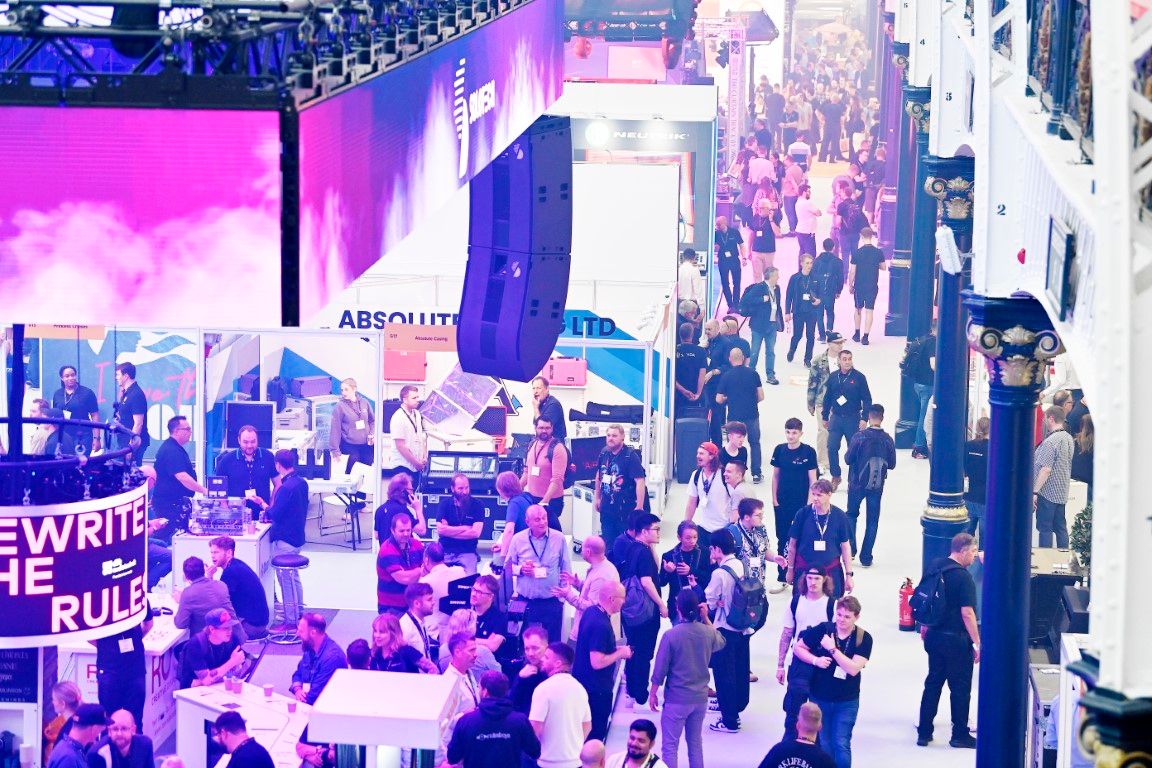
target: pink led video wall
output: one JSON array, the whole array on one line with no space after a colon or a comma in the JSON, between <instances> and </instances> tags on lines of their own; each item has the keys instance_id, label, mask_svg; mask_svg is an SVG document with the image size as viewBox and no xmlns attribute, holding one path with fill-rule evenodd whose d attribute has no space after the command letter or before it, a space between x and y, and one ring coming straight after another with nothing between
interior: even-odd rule
<instances>
[{"instance_id":1,"label":"pink led video wall","mask_svg":"<svg viewBox=\"0 0 1152 768\"><path fill-rule=\"evenodd\" d=\"M281 192L279 116L275 111L242 111L0 106L0 136L4 136L4 156L0 167L0 321L100 324L110 323L196 327L206 323L250 327L281 325Z\"/></svg>"},{"instance_id":2,"label":"pink led video wall","mask_svg":"<svg viewBox=\"0 0 1152 768\"><path fill-rule=\"evenodd\" d=\"M401 67L300 112L300 315L305 323L422 222L432 221L456 191L528 128L560 96L563 72L563 0L535 0L437 50L424 54Z\"/></svg>"}]
</instances>

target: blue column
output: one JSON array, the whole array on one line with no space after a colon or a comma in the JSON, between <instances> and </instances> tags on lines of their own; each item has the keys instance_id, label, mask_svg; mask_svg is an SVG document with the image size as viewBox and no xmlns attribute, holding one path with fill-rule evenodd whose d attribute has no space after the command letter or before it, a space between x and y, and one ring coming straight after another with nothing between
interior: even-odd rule
<instances>
[{"instance_id":1,"label":"blue column","mask_svg":"<svg viewBox=\"0 0 1152 768\"><path fill-rule=\"evenodd\" d=\"M1077 0L1055 0L1052 7L1053 21L1051 33L1049 59L1049 74L1046 88L1050 101L1050 116L1046 127L1047 133L1067 138L1062 126L1068 83L1070 76L1073 36L1072 22L1073 6Z\"/></svg>"},{"instance_id":2,"label":"blue column","mask_svg":"<svg viewBox=\"0 0 1152 768\"><path fill-rule=\"evenodd\" d=\"M891 64L887 77L888 101L886 108L886 161L885 182L880 203L880 234L879 245L889 260L889 294L888 309L885 318L885 335L906 335L907 317L908 252L910 248L911 228L901 222L910 221L910 201L901 206L900 200L909 201L915 179L915 146L912 126L905 110L904 77L908 64L908 44L891 42ZM887 26L890 30L893 19L886 15Z\"/></svg>"},{"instance_id":3,"label":"blue column","mask_svg":"<svg viewBox=\"0 0 1152 768\"><path fill-rule=\"evenodd\" d=\"M953 275L941 267L938 303L936 361L934 384L935 410L932 433L932 454L928 505L922 517L923 537L923 563L925 567L938 558L948 556L951 538L968 526L968 514L963 500L964 482L963 466L967 408L967 348L965 322L966 315L961 299L964 277L963 271ZM967 253L971 247L974 162L972 158L930 158L926 159L928 178L926 193L936 200L939 222L951 228L960 252Z\"/></svg>"},{"instance_id":4,"label":"blue column","mask_svg":"<svg viewBox=\"0 0 1152 768\"><path fill-rule=\"evenodd\" d=\"M909 251L905 334L909 340L922 336L930 329L934 297L936 202L925 190L927 176L926 165L929 119L930 88L904 86L905 110L911 119L913 145L911 150L916 159L913 181L907 192L902 187L898 202L897 247L893 262L900 258L901 230L904 225L903 214L908 216ZM919 411L919 402L910 378L902 374L900 410L895 432L897 448L912 448ZM895 289L890 283L889 294L891 304Z\"/></svg>"},{"instance_id":5,"label":"blue column","mask_svg":"<svg viewBox=\"0 0 1152 768\"><path fill-rule=\"evenodd\" d=\"M1029 598L1033 507L1032 496L1034 410L1042 385L1042 365L1064 350L1041 304L1025 293L1006 298L991 298L965 291L964 301L970 313L967 330L970 346L987 358L991 425L988 474L988 499L983 546L985 552L981 625L982 643L979 682L977 768L1023 768L1027 730L1028 638L1026 615Z\"/></svg>"}]
</instances>

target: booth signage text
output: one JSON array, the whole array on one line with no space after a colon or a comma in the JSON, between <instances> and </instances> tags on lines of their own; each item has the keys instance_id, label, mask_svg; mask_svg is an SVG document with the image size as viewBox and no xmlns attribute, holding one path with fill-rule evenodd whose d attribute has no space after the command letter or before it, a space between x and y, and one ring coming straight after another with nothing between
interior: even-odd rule
<instances>
[{"instance_id":1,"label":"booth signage text","mask_svg":"<svg viewBox=\"0 0 1152 768\"><path fill-rule=\"evenodd\" d=\"M145 608L145 575L147 544L146 485L106 499L37 507L0 507L0 616L20 618L0 623L0 648L59 643L66 635L78 640L103 637L141 621Z\"/></svg>"},{"instance_id":2,"label":"booth signage text","mask_svg":"<svg viewBox=\"0 0 1152 768\"><path fill-rule=\"evenodd\" d=\"M357 309L346 309L341 313L338 328L343 328L362 330L383 330L386 324L438 325L457 325L459 316L455 311L423 310L394 311Z\"/></svg>"},{"instance_id":3,"label":"booth signage text","mask_svg":"<svg viewBox=\"0 0 1152 768\"><path fill-rule=\"evenodd\" d=\"M20 648L14 649L0 650L0 703L12 703L35 704L38 698L38 677L39 661L37 649Z\"/></svg>"}]
</instances>

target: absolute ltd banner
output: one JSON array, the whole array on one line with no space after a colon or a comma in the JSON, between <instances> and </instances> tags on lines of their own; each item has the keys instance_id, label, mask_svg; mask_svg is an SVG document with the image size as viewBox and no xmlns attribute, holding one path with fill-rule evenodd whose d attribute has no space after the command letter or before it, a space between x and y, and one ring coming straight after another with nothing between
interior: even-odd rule
<instances>
[{"instance_id":1,"label":"absolute ltd banner","mask_svg":"<svg viewBox=\"0 0 1152 768\"><path fill-rule=\"evenodd\" d=\"M0 506L0 615L7 619L0 623L0 649L55 645L66 637L79 640L94 639L117 633L141 621L145 610L147 545L146 484L104 499L43 506Z\"/></svg>"}]
</instances>

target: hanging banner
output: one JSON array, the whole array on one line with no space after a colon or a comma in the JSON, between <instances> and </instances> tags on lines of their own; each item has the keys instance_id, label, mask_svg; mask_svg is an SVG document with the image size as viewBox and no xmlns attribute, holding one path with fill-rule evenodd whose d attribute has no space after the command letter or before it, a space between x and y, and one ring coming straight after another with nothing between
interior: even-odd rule
<instances>
[{"instance_id":1,"label":"hanging banner","mask_svg":"<svg viewBox=\"0 0 1152 768\"><path fill-rule=\"evenodd\" d=\"M95 639L118 633L142 621L145 612L147 544L146 483L135 489L103 499L44 506L0 506L0 615L11 619L0 623L0 650L59 644L65 637L78 640Z\"/></svg>"}]
</instances>

